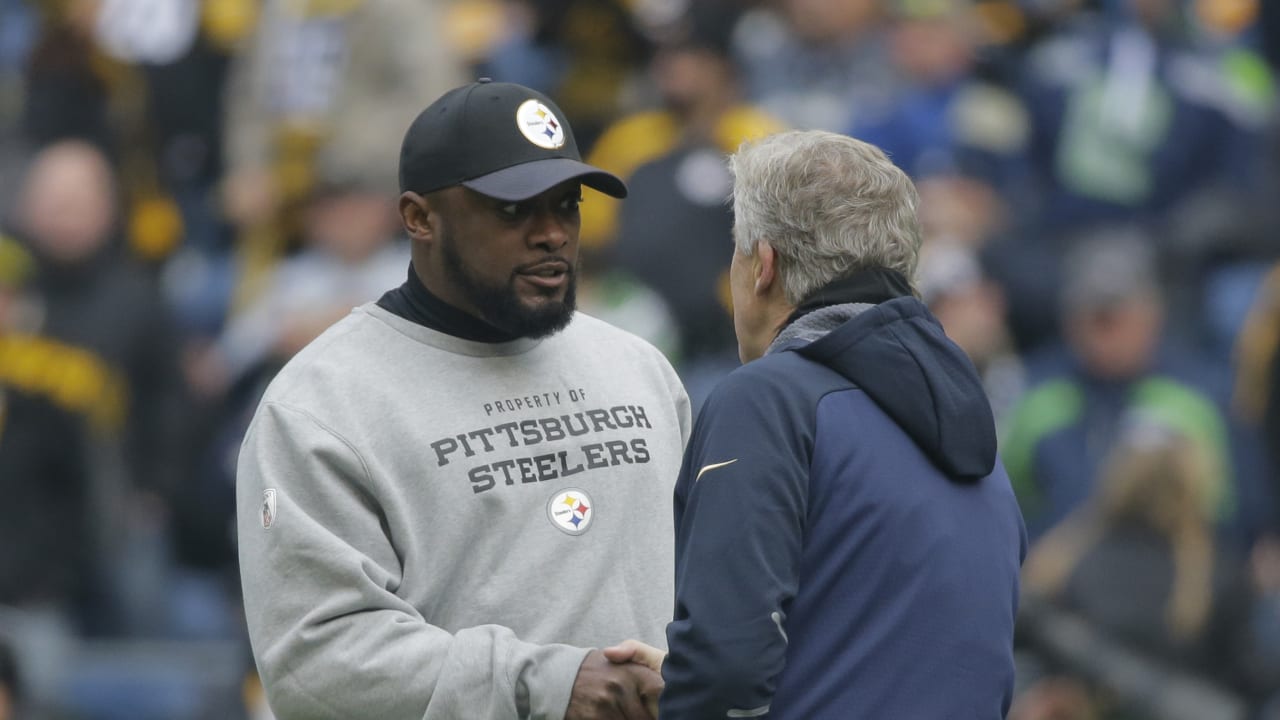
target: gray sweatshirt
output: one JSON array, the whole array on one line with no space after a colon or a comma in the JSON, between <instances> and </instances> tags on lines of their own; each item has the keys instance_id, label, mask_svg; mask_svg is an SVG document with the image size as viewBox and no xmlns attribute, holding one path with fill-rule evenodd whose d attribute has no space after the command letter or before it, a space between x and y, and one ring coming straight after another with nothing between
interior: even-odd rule
<instances>
[{"instance_id":1,"label":"gray sweatshirt","mask_svg":"<svg viewBox=\"0 0 1280 720\"><path fill-rule=\"evenodd\" d=\"M297 355L269 386L241 448L237 479L239 544L245 606L254 655L273 711L282 720L297 718L460 719L562 718L586 650L632 637L663 648L673 600L672 491L690 426L688 399L675 373L658 351L639 339L579 312L566 330L545 339L492 344L470 342L432 331L370 304L358 308Z\"/></svg>"}]
</instances>

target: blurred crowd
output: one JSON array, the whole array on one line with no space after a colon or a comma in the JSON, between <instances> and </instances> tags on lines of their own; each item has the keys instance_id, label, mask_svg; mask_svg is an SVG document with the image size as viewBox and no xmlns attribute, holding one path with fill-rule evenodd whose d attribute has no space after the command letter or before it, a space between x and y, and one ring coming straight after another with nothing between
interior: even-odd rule
<instances>
[{"instance_id":1,"label":"blurred crowd","mask_svg":"<svg viewBox=\"0 0 1280 720\"><path fill-rule=\"evenodd\" d=\"M235 452L262 388L289 357L345 312L403 282L409 255L395 212L398 142L414 114L443 91L479 76L542 89L563 107L590 162L627 178L632 195L622 204L589 190L583 206L581 308L649 339L673 360L696 404L737 362L727 291L732 222L725 155L745 140L789 127L839 130L881 146L917 181L926 236L918 283L923 299L983 374L1001 432L1001 450L1034 543L1025 567L1015 720L1280 719L1280 382L1280 84L1280 4L1263 0L0 0L0 718L268 718L242 629L233 529Z\"/></svg>"}]
</instances>

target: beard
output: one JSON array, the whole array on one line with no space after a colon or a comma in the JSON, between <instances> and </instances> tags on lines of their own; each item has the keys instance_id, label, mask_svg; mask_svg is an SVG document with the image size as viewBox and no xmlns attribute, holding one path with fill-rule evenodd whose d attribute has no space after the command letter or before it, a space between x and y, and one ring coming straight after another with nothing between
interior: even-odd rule
<instances>
[{"instance_id":1,"label":"beard","mask_svg":"<svg viewBox=\"0 0 1280 720\"><path fill-rule=\"evenodd\" d=\"M522 303L514 287L516 271L512 272L505 284L491 283L480 277L467 266L458 253L452 233L445 232L441 240L442 257L445 270L467 296L468 300L480 311L484 320L499 329L516 336L535 339L549 336L565 328L570 321L576 308L576 269L570 266L563 300L548 300L535 308Z\"/></svg>"}]
</instances>

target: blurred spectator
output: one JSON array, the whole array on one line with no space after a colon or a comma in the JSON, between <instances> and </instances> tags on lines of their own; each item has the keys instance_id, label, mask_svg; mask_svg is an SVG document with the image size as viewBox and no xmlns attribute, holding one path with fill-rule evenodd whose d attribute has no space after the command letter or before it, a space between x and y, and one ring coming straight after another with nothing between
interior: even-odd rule
<instances>
[{"instance_id":1,"label":"blurred spectator","mask_svg":"<svg viewBox=\"0 0 1280 720\"><path fill-rule=\"evenodd\" d=\"M661 108L626 116L606 130L587 160L627 179L632 193L624 204L595 193L582 207L584 246L601 250L611 268L636 279L656 291L676 322L678 342L668 350L697 408L699 400L724 373L738 364L728 307L725 301L731 246L732 213L727 201L732 186L724 157L744 141L783 129L780 123L741 100L737 72L727 47L737 13L712 3L691 8L681 21L667 28L650 69L662 103Z\"/></svg>"},{"instance_id":2,"label":"blurred spectator","mask_svg":"<svg viewBox=\"0 0 1280 720\"><path fill-rule=\"evenodd\" d=\"M120 253L116 183L112 167L98 149L78 141L63 141L40 151L29 166L15 218L18 235L28 243L39 267L39 285L45 313L39 333L77 347L92 355L102 382L117 377L127 405L126 457L132 478L138 486L158 493L173 488L176 478L174 453L177 445L174 433L181 425L184 386L177 364L177 338L154 282Z\"/></svg>"},{"instance_id":3,"label":"blurred spectator","mask_svg":"<svg viewBox=\"0 0 1280 720\"><path fill-rule=\"evenodd\" d=\"M687 389L696 412L705 396L722 377L738 365L728 294L728 272L731 258L733 215L726 201L732 186L724 155L718 148L700 145L679 147L637 169L628 180L631 192L619 219L619 237L611 253L616 268L652 288L664 301L676 323L678 342L670 357Z\"/></svg>"},{"instance_id":4,"label":"blurred spectator","mask_svg":"<svg viewBox=\"0 0 1280 720\"><path fill-rule=\"evenodd\" d=\"M84 139L102 148L118 167L122 239L133 253L149 261L159 261L185 242L206 251L225 242L226 230L214 213L210 195L220 169L221 91L233 35L219 8L237 0L79 0L31 3L38 10L34 48L26 50L22 139L32 150L65 139Z\"/></svg>"},{"instance_id":5,"label":"blurred spectator","mask_svg":"<svg viewBox=\"0 0 1280 720\"><path fill-rule=\"evenodd\" d=\"M108 122L108 105L109 87L106 72L110 65L104 62L94 42L95 7L89 3L81 2L47 3L35 4L41 14L38 38L29 52L25 77L23 133L27 141L37 147L62 139L75 138L90 141L104 148L113 148L113 139Z\"/></svg>"},{"instance_id":6,"label":"blurred spectator","mask_svg":"<svg viewBox=\"0 0 1280 720\"><path fill-rule=\"evenodd\" d=\"M105 565L100 570L105 588L124 616L113 618L110 601L92 607L97 630L120 630L123 624L143 623L163 589L156 581L142 582L143 571L156 565L130 554L137 541L148 559L164 551L155 543L163 533L165 500L180 489L188 407L186 389L178 362L178 338L154 281L122 255L119 235L116 178L103 153L82 141L60 141L37 153L27 172L14 217L17 236L26 241L36 259L41 310L37 332L40 339L62 350L48 358L48 365L64 374L55 376L57 398L78 398L74 409L96 423L104 437L119 436L119 442L110 444L123 467L123 479L106 469L105 461L95 455L94 521L99 535L89 547ZM154 628L153 616L144 622Z\"/></svg>"},{"instance_id":7,"label":"blurred spectator","mask_svg":"<svg viewBox=\"0 0 1280 720\"><path fill-rule=\"evenodd\" d=\"M591 149L603 129L617 118L625 106L630 87L648 60L650 46L633 19L632 8L639 4L633 0L507 0L508 17L512 19L508 32L480 65L479 72L496 80L522 84L542 91L553 97L568 116L573 117L575 138L580 148ZM701 3L714 3L720 0L697 0Z\"/></svg>"},{"instance_id":8,"label":"blurred spectator","mask_svg":"<svg viewBox=\"0 0 1280 720\"><path fill-rule=\"evenodd\" d=\"M317 162L357 175L374 179L391 195L399 188L394 172L399 146L388 139L400 137L424 102L463 82L462 67L442 30L441 0L357 0L350 2L266 0L256 33L234 64L227 97L226 156L227 169L222 185L227 215L242 231L243 272L236 308L258 293L272 262L298 242L299 213L315 183Z\"/></svg>"},{"instance_id":9,"label":"blurred spectator","mask_svg":"<svg viewBox=\"0 0 1280 720\"><path fill-rule=\"evenodd\" d=\"M842 133L854 124L862 112L881 116L896 80L882 24L885 0L771 0L745 15L734 34L734 52L742 66L748 99L793 127L825 129Z\"/></svg>"},{"instance_id":10,"label":"blurred spectator","mask_svg":"<svg viewBox=\"0 0 1280 720\"><path fill-rule=\"evenodd\" d=\"M252 11L236 14L233 7L244 0L95 0L84 13L92 15L93 36L99 56L94 64L109 83L115 154L119 164L127 239L134 254L149 260L163 259L183 244L203 253L225 253L229 234L215 213L214 191L221 168L220 157L224 86L233 45L247 36L253 17Z\"/></svg>"},{"instance_id":11,"label":"blurred spectator","mask_svg":"<svg viewBox=\"0 0 1280 720\"><path fill-rule=\"evenodd\" d=\"M1013 348L1011 338L1004 323L1005 303L1001 288L986 277L977 253L960 243L932 240L923 245L918 273L918 285L923 300L942 325L948 337L963 349L976 366L991 404L998 428L1004 428L1008 420L1008 413L1025 389L1026 375L1022 361Z\"/></svg>"},{"instance_id":12,"label":"blurred spectator","mask_svg":"<svg viewBox=\"0 0 1280 720\"><path fill-rule=\"evenodd\" d=\"M0 504L0 604L23 608L50 607L69 613L84 597L91 555L89 459L84 415L105 410L91 406L98 401L109 405L109 397L72 397L73 389L47 381L78 362L88 362L74 349L31 336L29 284L35 265L15 241L0 235L0 492L7 500ZM44 366L38 369L29 365L32 359Z\"/></svg>"},{"instance_id":13,"label":"blurred spectator","mask_svg":"<svg viewBox=\"0 0 1280 720\"><path fill-rule=\"evenodd\" d=\"M1197 48L1182 29L1180 3L1175 0L1124 0L1113 4L1113 22L1082 22L1043 43L1030 54L1027 65L1027 104L1032 112L1031 158L1045 197L1038 224L1050 232L1115 220L1150 220L1198 192L1219 184L1238 185L1256 182L1260 167L1257 149L1274 93L1264 64L1245 50L1233 47L1213 51Z\"/></svg>"},{"instance_id":14,"label":"blurred spectator","mask_svg":"<svg viewBox=\"0 0 1280 720\"><path fill-rule=\"evenodd\" d=\"M1055 525L1090 497L1102 461L1114 444L1122 419L1137 410L1160 418L1196 443L1206 464L1205 512L1223 527L1236 520L1236 497L1228 426L1222 409L1207 388L1204 371L1186 351L1161 341L1165 309L1156 277L1152 252L1144 236L1116 230L1079 243L1065 262L1061 306L1066 347L1045 353L1033 369L1033 383L1012 413L1001 451L1033 538Z\"/></svg>"},{"instance_id":15,"label":"blurred spectator","mask_svg":"<svg viewBox=\"0 0 1280 720\"><path fill-rule=\"evenodd\" d=\"M357 305L377 299L386 289L401 283L409 259L407 243L399 241L395 200L375 179L335 177L322 178L302 214L304 247L272 270L260 295L230 321L213 349L219 367L202 367L214 375L197 376L199 386L211 397L255 374L270 376L296 352Z\"/></svg>"},{"instance_id":16,"label":"blurred spectator","mask_svg":"<svg viewBox=\"0 0 1280 720\"><path fill-rule=\"evenodd\" d=\"M1035 545L1024 568L1025 591L1048 598L1084 617L1107 636L1117 638L1153 658L1219 682L1237 683L1241 675L1240 661L1248 642L1249 594L1239 551L1216 540L1213 517L1206 502L1217 482L1211 461L1201 455L1203 445L1159 420L1139 413L1128 416L1103 468L1093 496Z\"/></svg>"},{"instance_id":17,"label":"blurred spectator","mask_svg":"<svg viewBox=\"0 0 1280 720\"><path fill-rule=\"evenodd\" d=\"M981 248L1012 228L1026 223L1017 218L1031 209L1026 160L1029 126L1028 115L1018 96L980 73L979 50L989 30L969 0L893 0L888 36L891 56L901 78L885 105L857 114L848 133L877 145L914 178L921 196L921 219L925 237Z\"/></svg>"},{"instance_id":18,"label":"blurred spectator","mask_svg":"<svg viewBox=\"0 0 1280 720\"><path fill-rule=\"evenodd\" d=\"M187 369L193 388L215 406L203 423L185 491L174 499L174 537L176 556L185 570L174 587L180 596L175 606L187 635L226 635L229 616L239 611L224 606L226 594L237 598L234 538L234 473L237 450L262 390L290 357L355 306L378 298L386 289L402 282L409 262L408 244L399 238L395 199L374 179L325 174L323 167L320 181L302 213L303 248L271 269L261 293L230 321L219 338L192 353Z\"/></svg>"},{"instance_id":19,"label":"blurred spectator","mask_svg":"<svg viewBox=\"0 0 1280 720\"><path fill-rule=\"evenodd\" d=\"M1217 363L1227 366L1251 303L1276 255L1274 235L1280 215L1272 198L1280 186L1261 185L1252 189L1247 195L1224 192L1209 192L1183 202L1162 216L1158 231L1162 269L1168 290L1171 329L1194 344Z\"/></svg>"},{"instance_id":20,"label":"blurred spectator","mask_svg":"<svg viewBox=\"0 0 1280 720\"><path fill-rule=\"evenodd\" d=\"M695 9L667 29L649 70L661 104L658 108L626 115L608 127L590 152L587 161L627 180L642 165L680 148L706 147L726 154L735 151L742 142L782 130L783 124L742 99L738 69L729 53L730 36L737 14L728 10L713 11L705 9L717 5L710 2L700 10ZM582 242L585 248L601 248L618 238L617 213L624 204L593 191L582 207ZM710 203L719 206L727 201L728 185L722 182L699 193L711 198Z\"/></svg>"},{"instance_id":21,"label":"blurred spectator","mask_svg":"<svg viewBox=\"0 0 1280 720\"><path fill-rule=\"evenodd\" d=\"M133 145L132 170L124 179L130 183L130 241L134 251L147 258L165 257L182 246L207 255L223 256L230 250L230 231L217 211L216 190L223 171L221 154L223 141L224 87L228 78L234 43L249 33L250 17L220 19L219 8L232 4L237 0L171 0L159 6L183 21L168 23L177 38L148 38L155 47L115 50L134 65L137 83L145 87L145 98L129 140ZM108 13L147 15L149 0L114 0L104 3L100 27L111 27ZM133 23L153 28L166 25L153 20L149 23Z\"/></svg>"},{"instance_id":22,"label":"blurred spectator","mask_svg":"<svg viewBox=\"0 0 1280 720\"><path fill-rule=\"evenodd\" d=\"M0 234L0 492L7 500L0 504L0 696L0 717L17 717L13 652L24 659L32 708L50 705L56 696L67 641L84 606L92 601L92 567L97 529L91 517L94 472L90 440L95 433L106 433L118 422L119 400L92 383L93 359L77 349L30 334L38 312L31 286L34 262L14 240Z\"/></svg>"},{"instance_id":23,"label":"blurred spectator","mask_svg":"<svg viewBox=\"0 0 1280 720\"><path fill-rule=\"evenodd\" d=\"M1029 129L1027 113L1017 95L975 74L981 27L969 0L892 0L895 10L889 32L891 57L901 77L892 98L879 114L869 111L857 114L849 133L881 148L916 180L937 176L982 179L991 195L998 189L1008 195L1019 190Z\"/></svg>"}]
</instances>

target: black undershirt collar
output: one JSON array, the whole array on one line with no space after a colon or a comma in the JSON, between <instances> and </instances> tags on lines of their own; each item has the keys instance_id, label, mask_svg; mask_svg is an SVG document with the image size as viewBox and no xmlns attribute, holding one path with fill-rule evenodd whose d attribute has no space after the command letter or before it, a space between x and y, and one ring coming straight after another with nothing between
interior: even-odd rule
<instances>
[{"instance_id":1,"label":"black undershirt collar","mask_svg":"<svg viewBox=\"0 0 1280 720\"><path fill-rule=\"evenodd\" d=\"M378 306L402 318L440 332L466 340L488 343L501 343L513 341L519 337L491 325L458 308L447 303L433 294L422 284L411 262L406 282L399 287L386 292L377 302Z\"/></svg>"}]
</instances>

